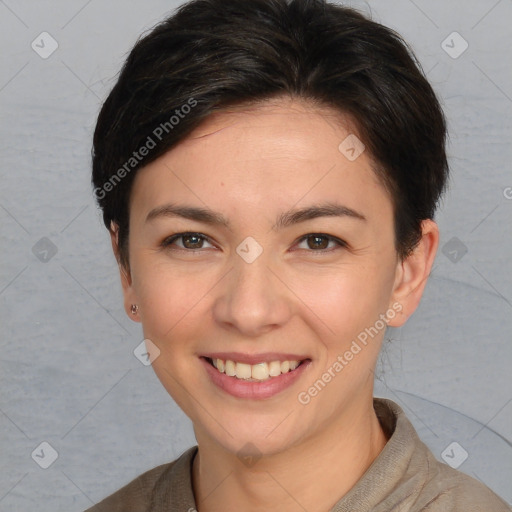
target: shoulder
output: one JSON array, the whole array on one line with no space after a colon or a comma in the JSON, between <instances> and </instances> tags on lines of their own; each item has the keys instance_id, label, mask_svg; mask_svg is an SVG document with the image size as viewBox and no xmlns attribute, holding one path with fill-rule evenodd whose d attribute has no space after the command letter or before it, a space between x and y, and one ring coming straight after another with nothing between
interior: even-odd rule
<instances>
[{"instance_id":1,"label":"shoulder","mask_svg":"<svg viewBox=\"0 0 512 512\"><path fill-rule=\"evenodd\" d=\"M465 511L470 512L511 512L511 507L490 489L478 480L447 465L435 459L434 455L429 451L426 457L428 468L427 477L423 491L419 496L417 510L432 512L442 511L447 512Z\"/></svg>"},{"instance_id":2,"label":"shoulder","mask_svg":"<svg viewBox=\"0 0 512 512\"><path fill-rule=\"evenodd\" d=\"M128 509L131 512L141 512L146 511L147 507L151 500L156 483L165 473L170 471L175 463L175 461L156 467L140 475L126 485L84 512L127 512Z\"/></svg>"},{"instance_id":3,"label":"shoulder","mask_svg":"<svg viewBox=\"0 0 512 512\"><path fill-rule=\"evenodd\" d=\"M488 487L479 481L438 460L418 436L413 426L399 405L388 399L374 399L374 406L382 426L390 435L390 439L369 473L372 477L371 486L376 484L378 474L387 474L385 489L380 486L375 503L396 510L414 512L512 512L511 507Z\"/></svg>"},{"instance_id":4,"label":"shoulder","mask_svg":"<svg viewBox=\"0 0 512 512\"><path fill-rule=\"evenodd\" d=\"M190 465L196 451L197 447L193 447L186 451L177 459L169 463L160 465L141 474L129 483L84 512L143 512L156 509L161 510L155 504L164 503L168 494L177 486L183 493L183 487L190 486ZM187 494L186 498L191 499Z\"/></svg>"}]
</instances>

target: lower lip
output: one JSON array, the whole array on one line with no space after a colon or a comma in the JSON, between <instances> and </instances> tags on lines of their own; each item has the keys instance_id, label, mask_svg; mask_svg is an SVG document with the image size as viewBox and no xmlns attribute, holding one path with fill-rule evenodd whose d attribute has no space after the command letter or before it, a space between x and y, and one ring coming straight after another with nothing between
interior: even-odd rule
<instances>
[{"instance_id":1,"label":"lower lip","mask_svg":"<svg viewBox=\"0 0 512 512\"><path fill-rule=\"evenodd\" d=\"M227 393L237 398L252 399L266 399L274 396L292 385L303 373L310 364L311 360L306 360L295 369L279 376L271 377L264 381L247 381L226 375L220 372L209 363L205 358L201 357L200 359L204 366L213 383Z\"/></svg>"}]
</instances>

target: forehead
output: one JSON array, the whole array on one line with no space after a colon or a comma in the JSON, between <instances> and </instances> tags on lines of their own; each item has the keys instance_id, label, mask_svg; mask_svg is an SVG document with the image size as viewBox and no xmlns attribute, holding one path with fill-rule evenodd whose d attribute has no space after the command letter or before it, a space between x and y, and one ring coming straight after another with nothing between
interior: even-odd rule
<instances>
[{"instance_id":1,"label":"forehead","mask_svg":"<svg viewBox=\"0 0 512 512\"><path fill-rule=\"evenodd\" d=\"M243 106L231 108L213 113L180 144L184 150L200 146L206 152L224 142L230 143L231 151L225 156L233 161L248 161L251 157L259 159L278 159L287 158L317 161L337 158L339 143L350 133L355 133L355 123L347 116L326 107L320 107L305 101L283 98L257 104L251 107Z\"/></svg>"},{"instance_id":2,"label":"forehead","mask_svg":"<svg viewBox=\"0 0 512 512\"><path fill-rule=\"evenodd\" d=\"M390 201L374 172L370 156L364 152L353 161L339 148L348 137L357 136L355 126L349 117L327 108L321 108L306 102L286 99L269 102L251 107L240 107L212 114L184 140L166 154L139 171L134 184L134 196L153 206L165 203L171 194L173 201L204 203L217 209L224 207L225 211L243 205L264 205L264 209L271 205L294 204L302 200L342 201L346 206L356 206L354 195L380 196L375 204L378 209L380 201Z\"/></svg>"}]
</instances>

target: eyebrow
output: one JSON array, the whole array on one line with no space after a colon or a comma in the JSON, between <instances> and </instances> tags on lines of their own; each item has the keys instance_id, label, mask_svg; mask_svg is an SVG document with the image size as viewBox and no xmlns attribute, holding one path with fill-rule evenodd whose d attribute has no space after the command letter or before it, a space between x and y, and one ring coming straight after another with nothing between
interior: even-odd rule
<instances>
[{"instance_id":1,"label":"eyebrow","mask_svg":"<svg viewBox=\"0 0 512 512\"><path fill-rule=\"evenodd\" d=\"M271 230L279 230L306 221L321 217L346 217L364 221L368 220L364 215L348 207L334 203L327 202L322 204L310 206L298 209L292 209L279 215L276 222ZM170 204L166 204L150 210L146 218L146 223L155 219L164 217L177 217L204 223L213 226L222 226L231 230L230 222L220 213L211 210L207 208Z\"/></svg>"}]
</instances>

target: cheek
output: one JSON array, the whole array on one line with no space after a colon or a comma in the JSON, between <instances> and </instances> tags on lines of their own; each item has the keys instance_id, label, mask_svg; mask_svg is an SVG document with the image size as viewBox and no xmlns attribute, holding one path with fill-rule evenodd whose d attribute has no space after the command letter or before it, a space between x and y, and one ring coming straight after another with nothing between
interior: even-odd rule
<instances>
[{"instance_id":1,"label":"cheek","mask_svg":"<svg viewBox=\"0 0 512 512\"><path fill-rule=\"evenodd\" d=\"M144 329L144 335L150 339L154 338L161 341L173 339L175 334L182 331L188 320L204 307L201 300L207 293L214 283L213 279L209 279L207 274L203 273L188 272L183 264L180 268L170 266L168 263L155 262L155 258L149 255L145 257L140 257L136 263L134 275L134 287L141 305L141 316Z\"/></svg>"},{"instance_id":2,"label":"cheek","mask_svg":"<svg viewBox=\"0 0 512 512\"><path fill-rule=\"evenodd\" d=\"M297 295L317 316L318 320L326 324L328 335L336 339L346 340L361 330L373 324L380 314L387 310L390 292L393 281L393 274L389 271L384 272L382 266L375 264L369 265L349 265L318 274L305 277L304 275L297 276L295 290Z\"/></svg>"},{"instance_id":3,"label":"cheek","mask_svg":"<svg viewBox=\"0 0 512 512\"><path fill-rule=\"evenodd\" d=\"M134 283L142 306L141 313L144 337L151 340L160 350L159 356L152 363L153 370L167 391L186 414L192 414L194 410L190 403L190 390L198 389L201 385L197 370L197 359L194 355L197 341L206 334L204 328L207 322L209 305L208 292L215 282L203 274L200 280L196 274L188 273L182 269L171 268L167 263L162 264L149 257L144 263L140 260L140 270ZM187 383L187 391L183 383Z\"/></svg>"}]
</instances>

